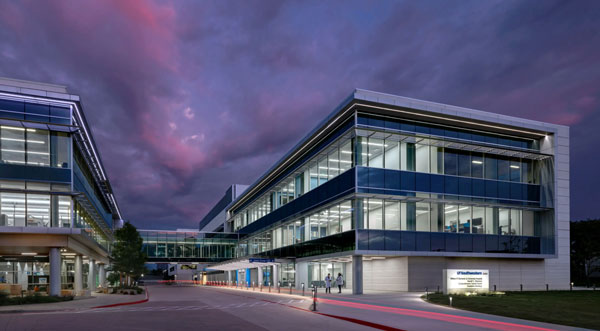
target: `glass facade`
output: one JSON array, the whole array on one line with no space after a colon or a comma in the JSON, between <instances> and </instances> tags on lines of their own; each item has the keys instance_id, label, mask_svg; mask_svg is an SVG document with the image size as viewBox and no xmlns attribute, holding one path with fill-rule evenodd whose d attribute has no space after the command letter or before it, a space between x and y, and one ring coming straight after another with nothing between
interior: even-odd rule
<instances>
[{"instance_id":1,"label":"glass facade","mask_svg":"<svg viewBox=\"0 0 600 331\"><path fill-rule=\"evenodd\" d=\"M3 163L41 166L63 168L70 168L70 157L71 141L68 133L58 132L38 129L18 127L2 125L0 128L0 159Z\"/></svg>"},{"instance_id":2,"label":"glass facade","mask_svg":"<svg viewBox=\"0 0 600 331\"><path fill-rule=\"evenodd\" d=\"M165 259L182 260L189 259L207 261L217 261L234 258L236 255L237 238L229 238L225 236L213 235L213 237L207 237L203 233L197 232L162 231L140 230L140 234L143 240L143 250L151 260L155 259L158 260Z\"/></svg>"}]
</instances>

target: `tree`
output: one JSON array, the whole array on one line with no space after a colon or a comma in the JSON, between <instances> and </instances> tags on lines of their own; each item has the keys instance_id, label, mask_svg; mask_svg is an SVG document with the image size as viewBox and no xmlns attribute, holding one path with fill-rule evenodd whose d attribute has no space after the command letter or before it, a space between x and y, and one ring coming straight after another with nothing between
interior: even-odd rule
<instances>
[{"instance_id":1,"label":"tree","mask_svg":"<svg viewBox=\"0 0 600 331\"><path fill-rule=\"evenodd\" d=\"M124 284L124 281L127 286L131 285L131 280L138 278L145 270L145 263L147 258L146 254L142 252L143 241L136 228L128 222L126 222L123 227L115 231L115 241L112 252L111 260L113 265L112 270L119 273L120 277L120 284L122 288ZM123 279L125 276L125 282Z\"/></svg>"},{"instance_id":2,"label":"tree","mask_svg":"<svg viewBox=\"0 0 600 331\"><path fill-rule=\"evenodd\" d=\"M590 287L590 278L596 272L600 272L600 220L586 220L588 221L570 222L571 254L571 275L574 282L581 283L585 283L586 286Z\"/></svg>"}]
</instances>

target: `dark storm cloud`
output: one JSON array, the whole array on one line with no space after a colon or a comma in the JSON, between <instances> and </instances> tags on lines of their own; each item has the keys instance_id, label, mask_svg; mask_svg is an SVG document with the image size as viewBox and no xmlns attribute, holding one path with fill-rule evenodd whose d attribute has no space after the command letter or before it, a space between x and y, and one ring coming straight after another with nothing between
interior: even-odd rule
<instances>
[{"instance_id":1,"label":"dark storm cloud","mask_svg":"<svg viewBox=\"0 0 600 331\"><path fill-rule=\"evenodd\" d=\"M598 131L600 103L600 56L599 5L595 2L434 1L380 2L363 1L303 2L259 1L217 2L73 1L0 2L0 76L66 84L83 98L84 106L125 218L142 228L177 227L193 228L231 183L251 183L356 87L364 88L572 126L572 218L598 217L598 211L590 207L598 197L593 190L600 182L594 171L599 165L593 148L600 140Z\"/></svg>"}]
</instances>

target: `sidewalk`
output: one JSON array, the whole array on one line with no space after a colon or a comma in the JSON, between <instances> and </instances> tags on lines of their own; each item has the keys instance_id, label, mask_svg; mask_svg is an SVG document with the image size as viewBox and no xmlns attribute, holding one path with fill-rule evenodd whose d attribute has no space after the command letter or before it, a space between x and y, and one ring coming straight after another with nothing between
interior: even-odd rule
<instances>
[{"instance_id":1,"label":"sidewalk","mask_svg":"<svg viewBox=\"0 0 600 331\"><path fill-rule=\"evenodd\" d=\"M63 311L74 311L88 309L101 306L138 301L145 299L146 295L145 293L133 295L92 293L92 296L86 297L75 297L75 300L53 303L46 303L34 304L16 305L0 306L0 314L7 313L42 312Z\"/></svg>"}]
</instances>

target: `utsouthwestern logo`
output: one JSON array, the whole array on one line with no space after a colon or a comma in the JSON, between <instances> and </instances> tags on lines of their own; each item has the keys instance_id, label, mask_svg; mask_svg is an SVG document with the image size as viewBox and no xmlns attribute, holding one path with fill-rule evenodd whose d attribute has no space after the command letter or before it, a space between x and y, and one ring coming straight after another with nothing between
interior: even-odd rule
<instances>
[{"instance_id":1,"label":"utsouthwestern logo","mask_svg":"<svg viewBox=\"0 0 600 331\"><path fill-rule=\"evenodd\" d=\"M482 275L482 272L465 271L458 271L457 274L460 275Z\"/></svg>"}]
</instances>

